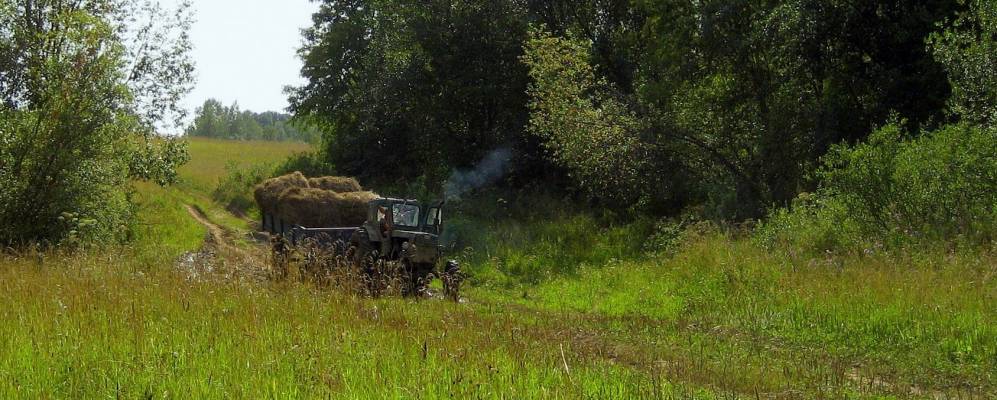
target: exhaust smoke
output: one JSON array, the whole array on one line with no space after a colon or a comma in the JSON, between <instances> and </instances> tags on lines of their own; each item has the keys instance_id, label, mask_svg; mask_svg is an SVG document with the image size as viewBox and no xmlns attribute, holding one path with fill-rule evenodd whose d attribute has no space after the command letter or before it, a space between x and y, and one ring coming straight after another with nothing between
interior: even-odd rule
<instances>
[{"instance_id":1,"label":"exhaust smoke","mask_svg":"<svg viewBox=\"0 0 997 400\"><path fill-rule=\"evenodd\" d=\"M460 200L461 196L472 190L480 188L495 182L505 174L506 167L512 155L512 150L506 146L495 150L490 153L472 170L455 170L444 185L445 193L445 197L447 201L456 200Z\"/></svg>"}]
</instances>

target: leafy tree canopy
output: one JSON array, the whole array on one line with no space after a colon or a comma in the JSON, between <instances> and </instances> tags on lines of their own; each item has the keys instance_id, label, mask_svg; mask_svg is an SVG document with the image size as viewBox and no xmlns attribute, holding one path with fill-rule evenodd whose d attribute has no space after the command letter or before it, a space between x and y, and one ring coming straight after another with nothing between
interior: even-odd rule
<instances>
[{"instance_id":1,"label":"leafy tree canopy","mask_svg":"<svg viewBox=\"0 0 997 400\"><path fill-rule=\"evenodd\" d=\"M97 242L127 239L133 208L129 200L128 183L133 179L145 179L167 184L176 180L176 167L187 159L183 143L153 135L157 126L179 122L184 116L178 100L190 90L193 65L189 57L190 43L185 33L191 22L188 3L173 11L163 10L156 2L140 0L0 0L0 181L5 185L0 195L0 244L16 244L38 241L54 244Z\"/></svg>"},{"instance_id":2,"label":"leafy tree canopy","mask_svg":"<svg viewBox=\"0 0 997 400\"><path fill-rule=\"evenodd\" d=\"M959 119L987 120L993 116L993 2L955 0L862 2L839 0L703 0L631 0L536 1L530 0L326 1L315 15L301 51L307 85L289 89L293 111L322 123L325 141L323 157L346 173L389 180L410 180L423 175L430 186L442 184L452 171L471 167L497 148L514 148L513 177L506 184L525 186L532 182L586 193L588 198L621 209L647 208L664 214L699 205L708 216L737 219L757 218L774 206L787 205L799 192L816 190L823 178L816 173L822 158L834 145L859 143L889 121L904 121L901 131L917 136Z\"/></svg>"}]
</instances>

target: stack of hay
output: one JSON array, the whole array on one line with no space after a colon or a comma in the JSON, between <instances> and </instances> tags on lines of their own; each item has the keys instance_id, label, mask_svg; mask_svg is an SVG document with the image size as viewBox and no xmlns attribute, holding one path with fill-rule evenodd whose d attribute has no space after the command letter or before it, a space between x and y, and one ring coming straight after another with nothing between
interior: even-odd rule
<instances>
[{"instance_id":1,"label":"stack of hay","mask_svg":"<svg viewBox=\"0 0 997 400\"><path fill-rule=\"evenodd\" d=\"M307 178L299 172L291 174L270 179L257 186L253 194L263 213L280 218L284 223L309 227L339 227L360 226L366 219L367 203L380 197L371 191L364 191L355 178L333 177Z\"/></svg>"}]
</instances>

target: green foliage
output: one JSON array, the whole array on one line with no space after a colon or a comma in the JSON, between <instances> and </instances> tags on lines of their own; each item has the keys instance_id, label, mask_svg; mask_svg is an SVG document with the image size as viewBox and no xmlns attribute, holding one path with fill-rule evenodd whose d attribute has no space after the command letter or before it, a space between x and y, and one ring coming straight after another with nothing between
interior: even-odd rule
<instances>
[{"instance_id":1,"label":"green foliage","mask_svg":"<svg viewBox=\"0 0 997 400\"><path fill-rule=\"evenodd\" d=\"M790 210L775 210L757 236L765 243L784 242L791 248L812 252L843 250L873 252L882 247L893 249L914 245L923 246L938 243L976 247L992 243L997 233L997 165L993 149L997 148L997 130L991 127L997 101L994 78L996 46L997 6L988 1L968 1L967 9L956 18L943 25L944 29L931 35L928 45L935 59L946 68L953 93L948 102L950 114L963 120L960 124L944 126L909 140L902 125L893 123L873 132L866 142L851 147L839 145L829 153L819 174L824 188L813 196L802 196Z\"/></svg>"},{"instance_id":2,"label":"green foliage","mask_svg":"<svg viewBox=\"0 0 997 400\"><path fill-rule=\"evenodd\" d=\"M997 74L993 73L997 70L997 3L985 0L970 0L968 11L947 25L945 30L932 35L929 42L935 58L946 67L953 90L952 97L948 100L951 112L970 122L977 123L997 123Z\"/></svg>"},{"instance_id":3,"label":"green foliage","mask_svg":"<svg viewBox=\"0 0 997 400\"><path fill-rule=\"evenodd\" d=\"M167 138L158 138L154 140L145 139L141 141L132 148L133 153L129 165L130 177L134 179L153 181L163 186L176 183L179 179L178 169L190 160L186 142L172 137Z\"/></svg>"},{"instance_id":4,"label":"green foliage","mask_svg":"<svg viewBox=\"0 0 997 400\"><path fill-rule=\"evenodd\" d=\"M871 135L869 141L852 147L840 146L830 153L821 174L825 187L815 196L801 196L791 211L777 210L759 233L762 240L770 243L789 242L793 247L819 251L842 250L854 251L944 242L977 246L991 243L997 235L997 161L993 149L997 148L997 132L961 124L947 126L907 141L897 125L883 127Z\"/></svg>"},{"instance_id":5,"label":"green foliage","mask_svg":"<svg viewBox=\"0 0 997 400\"><path fill-rule=\"evenodd\" d=\"M528 147L522 129L526 120L526 73L519 59L527 24L526 12L519 2L483 0L384 1L368 0L347 2L325 0L314 18L315 26L305 31L305 47L300 51L305 64L302 73L310 82L291 91L291 108L297 116L308 118L324 126L324 155L344 174L392 184L425 175L431 185L438 188L453 168L469 168L494 149L505 146Z\"/></svg>"},{"instance_id":6,"label":"green foliage","mask_svg":"<svg viewBox=\"0 0 997 400\"><path fill-rule=\"evenodd\" d=\"M249 111L241 111L236 103L229 107L225 107L218 101L214 99L207 99L204 104L196 109L194 122L185 130L188 136L228 139L248 140L299 141L315 144L320 140L318 131L301 123L293 123L290 115L273 112L256 113Z\"/></svg>"},{"instance_id":7,"label":"green foliage","mask_svg":"<svg viewBox=\"0 0 997 400\"><path fill-rule=\"evenodd\" d=\"M0 243L7 245L33 242L79 244L108 242L128 238L133 208L129 200L129 183L133 178L169 183L176 179L175 168L187 159L183 143L152 138L152 128L180 109L175 102L186 90L190 78L189 43L183 32L190 23L183 4L168 21L165 12L150 2L101 0L74 2L55 0L25 0L12 3L6 1L0 11L0 66L0 154L0 176L5 187L0 196Z\"/></svg>"},{"instance_id":8,"label":"green foliage","mask_svg":"<svg viewBox=\"0 0 997 400\"><path fill-rule=\"evenodd\" d=\"M787 206L800 191L812 191L821 183L813 177L823 155L836 143L857 143L895 114L907 122L905 129L933 128L948 122L945 105L952 90L989 93L989 62L962 63L991 57L988 32L964 21L929 52L924 42L943 22L953 20L967 7L957 0L868 2L808 0L768 1L563 1L324 1L305 37L303 74L310 82L291 91L291 109L325 127L324 157L344 173L391 184L408 183L420 176L434 189L455 169L467 169L497 148L513 149L513 175L500 183L523 188L537 182L567 190L579 189L606 206L674 216L687 206L701 206L710 217L744 220L761 217L772 206ZM943 58L977 42L973 34L988 37L958 57ZM960 82L979 82L978 89L959 89ZM988 2L978 1L974 9L989 9ZM977 71L960 79L961 71ZM977 20L989 22L984 11Z\"/></svg>"},{"instance_id":9,"label":"green foliage","mask_svg":"<svg viewBox=\"0 0 997 400\"><path fill-rule=\"evenodd\" d=\"M225 168L227 175L219 180L218 184L211 195L212 199L221 204L229 211L235 214L244 215L250 210L254 209L256 205L252 192L253 188L275 174L273 166L264 164L257 164L244 167L236 162L230 162Z\"/></svg>"},{"instance_id":10,"label":"green foliage","mask_svg":"<svg viewBox=\"0 0 997 400\"><path fill-rule=\"evenodd\" d=\"M663 155L680 160L705 196L728 203L708 206L723 211L722 217L759 217L765 207L787 204L801 190L814 185L806 178L832 144L864 138L872 125L881 125L892 112L910 119L913 126L939 118L947 91L942 69L924 49L924 40L946 16L954 15L955 2L889 2L809 1L694 1L640 1L642 9L649 14L645 38L649 48L643 66L647 79L638 93L657 142L671 144L674 150Z\"/></svg>"},{"instance_id":11,"label":"green foliage","mask_svg":"<svg viewBox=\"0 0 997 400\"><path fill-rule=\"evenodd\" d=\"M288 157L277 166L275 171L275 175L283 175L297 171L301 172L306 176L313 177L320 176L337 175L336 169L321 152L311 151L306 152L301 152Z\"/></svg>"},{"instance_id":12,"label":"green foliage","mask_svg":"<svg viewBox=\"0 0 997 400\"><path fill-rule=\"evenodd\" d=\"M449 256L457 258L469 273L474 284L508 288L537 283L565 275L572 275L585 265L600 266L615 260L629 260L641 257L644 240L650 230L649 223L642 220L629 223L614 222L614 216L597 214L573 200L556 198L548 194L525 194L517 196L513 193L508 193L511 197L486 195L467 199L446 209L444 242Z\"/></svg>"},{"instance_id":13,"label":"green foliage","mask_svg":"<svg viewBox=\"0 0 997 400\"><path fill-rule=\"evenodd\" d=\"M595 197L623 201L633 201L642 194L645 165L649 148L637 138L640 127L635 115L613 97L605 80L597 79L589 60L589 42L555 37L541 30L534 29L526 44L523 61L530 69L531 83L529 87L531 117L529 130L543 139L545 147L555 162L566 167L576 182Z\"/></svg>"},{"instance_id":14,"label":"green foliage","mask_svg":"<svg viewBox=\"0 0 997 400\"><path fill-rule=\"evenodd\" d=\"M771 211L767 218L754 232L754 240L759 244L770 249L780 249L812 257L823 257L829 252L853 251L881 251L881 245L869 241L863 232L861 224L851 217L849 210L839 198L822 194L801 193L788 208L777 208Z\"/></svg>"},{"instance_id":15,"label":"green foliage","mask_svg":"<svg viewBox=\"0 0 997 400\"><path fill-rule=\"evenodd\" d=\"M873 133L868 142L850 148L840 147L829 155L826 168L822 173L829 192L840 197L851 214L872 232L880 234L893 233L920 239L952 239L962 237L973 242L985 242L993 239L997 225L997 157L992 149L997 149L997 132L964 125L950 125L904 142L897 126L889 125Z\"/></svg>"},{"instance_id":16,"label":"green foliage","mask_svg":"<svg viewBox=\"0 0 997 400\"><path fill-rule=\"evenodd\" d=\"M645 239L642 247L643 251L649 254L659 256L664 256L673 255L687 240L689 235L705 230L710 230L712 227L709 222L697 222L697 217L690 214L685 214L677 219L661 219L655 223L650 233Z\"/></svg>"}]
</instances>

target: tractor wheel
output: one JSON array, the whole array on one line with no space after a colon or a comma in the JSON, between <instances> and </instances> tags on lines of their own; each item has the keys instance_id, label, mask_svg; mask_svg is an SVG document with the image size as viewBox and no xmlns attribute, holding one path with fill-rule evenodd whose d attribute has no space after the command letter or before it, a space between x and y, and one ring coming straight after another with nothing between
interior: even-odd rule
<instances>
[{"instance_id":1,"label":"tractor wheel","mask_svg":"<svg viewBox=\"0 0 997 400\"><path fill-rule=\"evenodd\" d=\"M460 297L460 287L464 277L458 263L454 260L449 260L445 266L441 278L444 288L444 296L449 299L455 301L459 301Z\"/></svg>"},{"instance_id":2,"label":"tractor wheel","mask_svg":"<svg viewBox=\"0 0 997 400\"><path fill-rule=\"evenodd\" d=\"M415 296L423 296L427 294L428 287L432 280L433 266L432 264L420 263L412 263L408 271L410 282L410 286L411 290L409 294Z\"/></svg>"},{"instance_id":3,"label":"tractor wheel","mask_svg":"<svg viewBox=\"0 0 997 400\"><path fill-rule=\"evenodd\" d=\"M353 234L350 240L350 245L355 249L353 250L354 262L359 265L363 263L366 258L377 249L367 236L364 231L360 230Z\"/></svg>"},{"instance_id":4,"label":"tractor wheel","mask_svg":"<svg viewBox=\"0 0 997 400\"><path fill-rule=\"evenodd\" d=\"M401 295L411 297L420 296L424 294L429 282L429 275L430 269L425 268L423 264L413 263L407 259L401 260L401 269L398 271L400 275L400 282L402 285Z\"/></svg>"}]
</instances>

